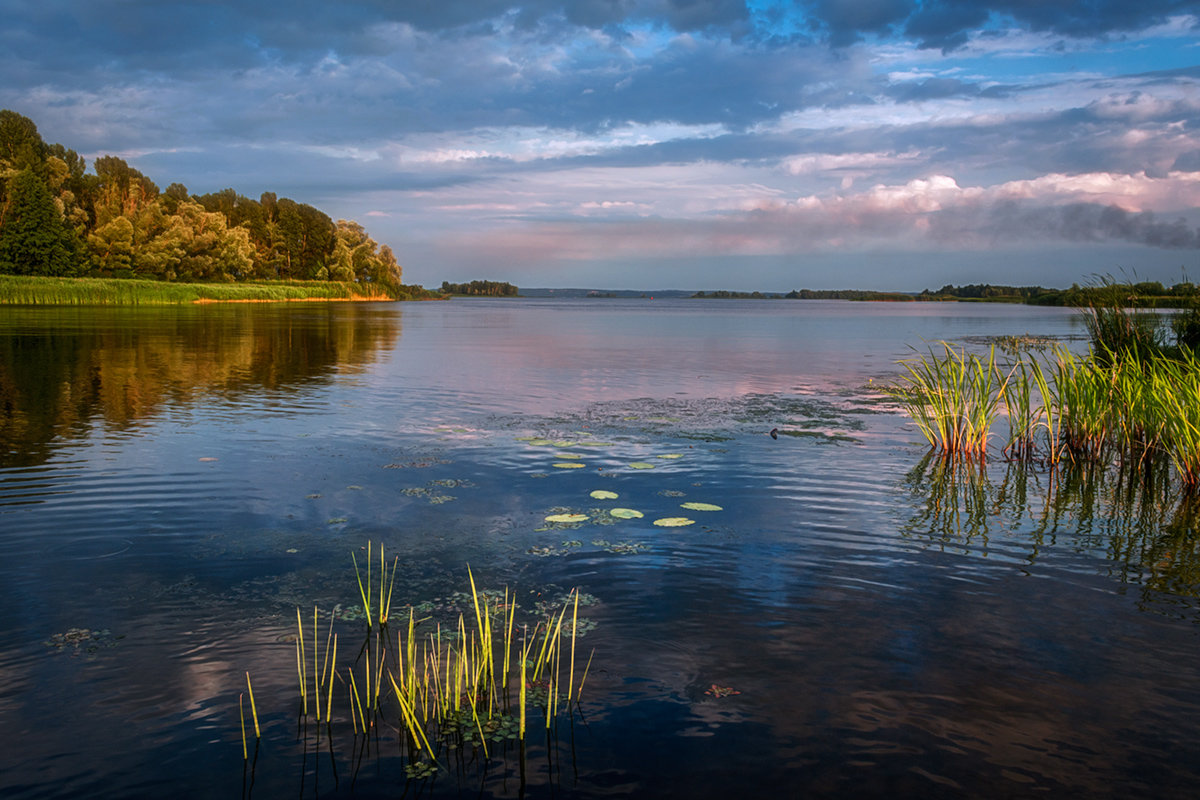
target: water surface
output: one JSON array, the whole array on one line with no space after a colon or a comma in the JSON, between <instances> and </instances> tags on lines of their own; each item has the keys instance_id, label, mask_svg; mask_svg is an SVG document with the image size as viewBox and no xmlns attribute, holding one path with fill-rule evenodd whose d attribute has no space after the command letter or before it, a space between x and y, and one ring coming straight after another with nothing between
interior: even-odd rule
<instances>
[{"instance_id":1,"label":"water surface","mask_svg":"<svg viewBox=\"0 0 1200 800\"><path fill-rule=\"evenodd\" d=\"M996 460L986 469L954 469L926 455L917 433L877 389L897 374L896 360L943 339L980 349L994 336L1032 334L1081 348L1079 319L1070 311L994 305L599 299L121 309L5 309L0 321L0 703L9 746L0 751L0 791L5 797L282 796L567 796L726 797L770 791L782 796L1023 797L1034 795L1191 797L1200 768L1200 662L1197 645L1195 517L1165 480L1135 480L1108 469L1050 475ZM580 713L528 747L523 785L513 749L442 771L434 782L405 781L402 757L386 736L363 752L349 735L319 746L299 727L292 631L297 607L351 608L358 595L350 556L371 541L400 556L396 602L427 608L465 586L467 564L483 586L515 589L526 608L575 586L591 596L586 647L596 651ZM265 734L251 769L243 764L237 697L252 672ZM606 520L593 489L610 489L643 520ZM544 516L564 510L593 516L581 527L546 526ZM660 529L653 519L687 514L695 525ZM687 501L720 504L722 512L682 511Z\"/></svg>"}]
</instances>

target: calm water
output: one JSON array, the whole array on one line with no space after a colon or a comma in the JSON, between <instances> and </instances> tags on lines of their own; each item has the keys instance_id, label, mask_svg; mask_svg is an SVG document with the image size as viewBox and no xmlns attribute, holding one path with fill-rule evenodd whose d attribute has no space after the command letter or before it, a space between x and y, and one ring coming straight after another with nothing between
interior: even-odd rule
<instances>
[{"instance_id":1,"label":"calm water","mask_svg":"<svg viewBox=\"0 0 1200 800\"><path fill-rule=\"evenodd\" d=\"M0 319L0 793L4 798L93 797L732 797L767 794L784 797L1193 797L1200 772L1200 570L1194 515L1163 480L1136 481L1114 469L1049 475L995 462L984 472L929 461L914 429L875 391L912 347L947 339L978 348L997 335L1034 333L1081 348L1079 322L1069 311L1001 306L735 301L494 301L413 304L351 304L163 309L2 309ZM465 587L468 563L482 586L514 589L524 608L579 586L593 627L580 642L595 654L579 714L562 718L550 737L531 736L523 764L512 746L483 755L448 755L436 781L406 781L397 738L386 726L366 747L348 731L348 698L334 696L341 733L320 741L299 725L292 633L296 607L351 608L358 594L350 556L370 540L400 556L394 603L443 608ZM250 767L242 761L238 697L252 673L264 737ZM579 527L546 526L545 516L567 510L593 516ZM615 504L644 511L644 519L612 521L601 509ZM660 529L652 520L683 514L695 525ZM681 502L717 503L723 511L682 511ZM350 640L362 625L340 618L337 629ZM596 488L619 493L619 501L592 500Z\"/></svg>"}]
</instances>

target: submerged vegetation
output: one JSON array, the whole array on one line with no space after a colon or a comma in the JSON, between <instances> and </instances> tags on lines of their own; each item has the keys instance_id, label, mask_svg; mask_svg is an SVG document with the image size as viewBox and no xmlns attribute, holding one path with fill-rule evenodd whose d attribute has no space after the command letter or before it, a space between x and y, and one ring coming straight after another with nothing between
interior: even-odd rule
<instances>
[{"instance_id":1,"label":"submerged vegetation","mask_svg":"<svg viewBox=\"0 0 1200 800\"><path fill-rule=\"evenodd\" d=\"M1095 296L1102 299L1087 310L1087 323L1092 342L1091 352L1083 357L1056 346L1048 354L1017 348L1007 361L997 361L995 346L984 357L945 345L942 354L933 350L904 362L907 373L891 390L902 403L933 449L949 457L985 458L995 425L1004 411L1009 430L1001 451L1008 458L1048 463L1122 463L1140 466L1166 460L1189 492L1200 486L1200 364L1189 336L1196 324L1192 310L1175 318L1175 345L1166 345L1162 322L1155 316L1140 314L1121 303L1129 287L1106 283Z\"/></svg>"}]
</instances>

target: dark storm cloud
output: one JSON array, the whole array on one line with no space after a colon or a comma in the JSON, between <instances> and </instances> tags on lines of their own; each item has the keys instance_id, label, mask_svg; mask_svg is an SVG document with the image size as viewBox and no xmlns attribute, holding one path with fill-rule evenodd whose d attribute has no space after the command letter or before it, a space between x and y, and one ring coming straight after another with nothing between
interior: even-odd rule
<instances>
[{"instance_id":1,"label":"dark storm cloud","mask_svg":"<svg viewBox=\"0 0 1200 800\"><path fill-rule=\"evenodd\" d=\"M1200 229L1181 217L1165 220L1151 211L1130 212L1113 205L1074 203L1058 206L1048 206L1016 201L1004 201L982 208L959 208L943 211L930 217L930 237L956 243L985 237L996 242L1043 240L1082 243L1123 242L1161 249L1180 250L1200 250Z\"/></svg>"}]
</instances>

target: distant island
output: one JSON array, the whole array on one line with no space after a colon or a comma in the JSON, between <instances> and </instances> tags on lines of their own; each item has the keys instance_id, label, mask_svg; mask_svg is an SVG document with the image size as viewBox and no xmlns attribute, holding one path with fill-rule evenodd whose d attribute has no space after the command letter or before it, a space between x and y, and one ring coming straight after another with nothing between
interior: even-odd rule
<instances>
[{"instance_id":1,"label":"distant island","mask_svg":"<svg viewBox=\"0 0 1200 800\"><path fill-rule=\"evenodd\" d=\"M467 283L453 283L444 281L440 290L442 294L453 296L509 297L519 297L518 287L512 283L487 280L474 280Z\"/></svg>"},{"instance_id":2,"label":"distant island","mask_svg":"<svg viewBox=\"0 0 1200 800\"><path fill-rule=\"evenodd\" d=\"M389 246L377 244L356 221L334 220L315 207L265 191L255 201L229 189L202 195L191 194L183 184L173 182L161 192L155 182L116 156L97 157L89 174L84 159L68 147L44 142L33 121L11 110L0 110L0 276L60 278L129 279L173 283L333 282L351 287L342 293L357 297L399 299L427 294L421 287L404 287L401 268Z\"/></svg>"}]
</instances>

